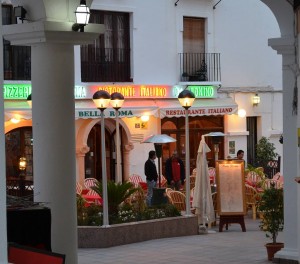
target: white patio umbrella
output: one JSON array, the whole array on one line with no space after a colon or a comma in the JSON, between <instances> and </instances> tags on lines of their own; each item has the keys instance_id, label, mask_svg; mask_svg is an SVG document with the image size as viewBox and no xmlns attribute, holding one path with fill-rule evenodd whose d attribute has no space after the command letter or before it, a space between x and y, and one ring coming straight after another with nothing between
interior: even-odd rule
<instances>
[{"instance_id":1,"label":"white patio umbrella","mask_svg":"<svg viewBox=\"0 0 300 264\"><path fill-rule=\"evenodd\" d=\"M159 177L158 178L159 184L159 188L161 188L161 175L160 170L161 166L162 148L162 144L174 142L177 140L165 134L159 134L157 135L151 135L143 140L141 143L154 143L154 145L156 153L158 160L158 173Z\"/></svg>"},{"instance_id":2,"label":"white patio umbrella","mask_svg":"<svg viewBox=\"0 0 300 264\"><path fill-rule=\"evenodd\" d=\"M192 206L196 209L195 214L198 215L198 224L205 226L205 224L209 224L215 221L215 217L212 197L211 193L211 189L209 176L208 171L208 165L206 157L206 153L211 151L207 144L206 144L204 135L203 134L198 150L197 161L196 168L197 166L196 173L196 178L193 199Z\"/></svg>"}]
</instances>

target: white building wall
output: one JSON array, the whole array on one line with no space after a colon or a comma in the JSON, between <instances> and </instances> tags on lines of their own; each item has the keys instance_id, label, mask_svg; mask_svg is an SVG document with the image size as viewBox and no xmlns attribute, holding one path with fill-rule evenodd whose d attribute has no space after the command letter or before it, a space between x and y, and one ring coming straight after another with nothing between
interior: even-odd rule
<instances>
[{"instance_id":1,"label":"white building wall","mask_svg":"<svg viewBox=\"0 0 300 264\"><path fill-rule=\"evenodd\" d=\"M279 27L273 14L266 5L260 1L256 0L238 1L240 0L227 0L219 3L214 11L215 31L214 31L216 51L221 53L222 73L222 86L229 87L265 87L270 86L276 89L282 89L281 58L276 52L268 47L268 38L280 37Z\"/></svg>"},{"instance_id":2,"label":"white building wall","mask_svg":"<svg viewBox=\"0 0 300 264\"><path fill-rule=\"evenodd\" d=\"M277 152L282 156L282 146L278 141L282 131L282 94L272 92L262 93L265 89L282 91L282 80L281 57L268 46L268 39L280 37L279 27L273 14L265 4L257 0L242 1L238 0L230 0L222 1L213 9L214 1L200 0L179 1L175 7L175 1L163 0L123 0L121 4L119 0L93 0L92 9L129 12L131 16L132 75L134 84L160 84L173 85L179 83L179 64L178 53L182 52L183 16L206 17L206 52L215 52L221 54L221 77L222 89L235 88L236 92L228 94L234 97L239 106L247 111L247 116L258 116L259 121L258 137L267 136L275 144ZM240 118L236 116L228 116L226 129L231 135L225 140L236 140L236 149L247 149L247 139L246 118ZM137 173L144 175L139 166L147 157L148 152L151 147L134 142L134 148L130 153L131 164L130 173ZM79 49L75 48L76 71L76 84L80 84L80 62ZM261 104L256 107L252 107L252 96L257 92L261 97ZM144 134L160 133L159 125ZM244 93L244 89L250 92L253 87L254 93ZM224 150L228 152L228 147ZM228 153L224 153L226 158Z\"/></svg>"}]
</instances>

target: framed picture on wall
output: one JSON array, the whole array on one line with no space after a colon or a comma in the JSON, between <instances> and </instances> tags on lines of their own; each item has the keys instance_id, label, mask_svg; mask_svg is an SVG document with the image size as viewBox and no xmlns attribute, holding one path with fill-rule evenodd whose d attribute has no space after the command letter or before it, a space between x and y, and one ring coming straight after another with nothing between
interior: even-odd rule
<instances>
[{"instance_id":1,"label":"framed picture on wall","mask_svg":"<svg viewBox=\"0 0 300 264\"><path fill-rule=\"evenodd\" d=\"M229 154L235 154L235 141L229 141Z\"/></svg>"},{"instance_id":2,"label":"framed picture on wall","mask_svg":"<svg viewBox=\"0 0 300 264\"><path fill-rule=\"evenodd\" d=\"M245 187L244 168L244 160L217 160L216 163L216 178L217 182L218 204L218 213L221 217L221 215L246 215Z\"/></svg>"}]
</instances>

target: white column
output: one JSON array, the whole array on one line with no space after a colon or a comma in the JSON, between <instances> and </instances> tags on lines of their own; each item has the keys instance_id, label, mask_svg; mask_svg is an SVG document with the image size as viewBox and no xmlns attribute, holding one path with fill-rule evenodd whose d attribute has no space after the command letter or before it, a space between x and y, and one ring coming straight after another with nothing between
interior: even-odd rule
<instances>
[{"instance_id":1,"label":"white column","mask_svg":"<svg viewBox=\"0 0 300 264\"><path fill-rule=\"evenodd\" d=\"M35 201L40 202L46 202L47 206L51 208L52 222L51 230L52 248L54 252L62 253L67 255L66 260L68 264L77 264L77 252L76 191L75 150L75 123L74 119L75 113L74 88L74 51L72 45L56 44L45 43L32 46L32 82L33 138L34 176L34 187Z\"/></svg>"},{"instance_id":2,"label":"white column","mask_svg":"<svg viewBox=\"0 0 300 264\"><path fill-rule=\"evenodd\" d=\"M0 97L0 125L1 123L0 130L0 136L1 134L0 141L0 238L1 236L0 243L0 264L7 264L7 231L6 208L6 170L5 151L4 128L4 106L3 93L1 88ZM0 64L0 82L2 88L3 86L3 60L1 59ZM1 40L0 45L0 59L3 58L3 43ZM0 34L2 40L2 11L0 14Z\"/></svg>"},{"instance_id":3,"label":"white column","mask_svg":"<svg viewBox=\"0 0 300 264\"><path fill-rule=\"evenodd\" d=\"M292 260L298 260L299 253L298 250L298 239L299 233L295 232L298 226L297 221L298 210L297 203L297 187L293 179L300 173L297 172L298 166L298 150L297 127L297 115L293 114L293 107L292 105L294 96L295 78L295 71L297 66L295 63L295 54L294 37L269 40L269 45L276 50L278 54L282 54L283 72L283 135L284 139L283 146L283 165L284 187L284 236L284 248L274 256L277 258ZM298 96L298 105L300 101Z\"/></svg>"}]
</instances>

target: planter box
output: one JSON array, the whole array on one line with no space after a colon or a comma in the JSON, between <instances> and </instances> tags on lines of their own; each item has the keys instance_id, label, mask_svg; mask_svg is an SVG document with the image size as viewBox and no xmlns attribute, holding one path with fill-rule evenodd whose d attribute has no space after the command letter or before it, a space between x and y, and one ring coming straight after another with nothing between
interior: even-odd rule
<instances>
[{"instance_id":1,"label":"planter box","mask_svg":"<svg viewBox=\"0 0 300 264\"><path fill-rule=\"evenodd\" d=\"M192 216L188 217L184 216L175 217L129 223L113 225L108 227L88 226L78 226L78 248L104 248L127 244L145 241L148 240L172 237L195 235L198 235L198 229L197 216Z\"/></svg>"}]
</instances>

